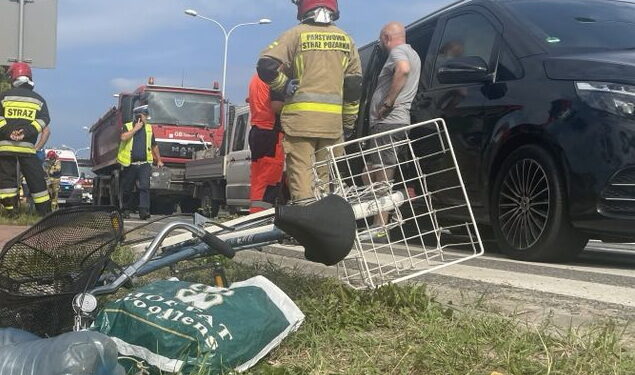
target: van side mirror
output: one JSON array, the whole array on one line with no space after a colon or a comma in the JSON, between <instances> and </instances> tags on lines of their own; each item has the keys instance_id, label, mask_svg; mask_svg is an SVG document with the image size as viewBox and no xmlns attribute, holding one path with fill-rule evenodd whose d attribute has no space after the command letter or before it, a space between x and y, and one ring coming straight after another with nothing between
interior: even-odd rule
<instances>
[{"instance_id":1,"label":"van side mirror","mask_svg":"<svg viewBox=\"0 0 635 375\"><path fill-rule=\"evenodd\" d=\"M443 65L439 68L437 73L438 81L443 84L449 84L472 83L483 82L491 80L492 76L489 72L488 64L480 57L476 56L467 56L465 57L461 57L453 58L443 63Z\"/></svg>"}]
</instances>

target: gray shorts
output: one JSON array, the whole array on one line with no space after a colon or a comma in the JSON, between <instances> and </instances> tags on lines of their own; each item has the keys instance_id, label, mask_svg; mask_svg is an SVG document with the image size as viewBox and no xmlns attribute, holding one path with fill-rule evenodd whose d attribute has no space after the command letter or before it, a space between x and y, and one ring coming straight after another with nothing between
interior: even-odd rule
<instances>
[{"instance_id":1,"label":"gray shorts","mask_svg":"<svg viewBox=\"0 0 635 375\"><path fill-rule=\"evenodd\" d=\"M405 145L397 145L395 144L406 139L407 135L407 131L400 131L378 137L371 140L368 145L369 149L374 150L365 159L369 167L374 166L382 166L386 167L395 166L399 160L399 156L403 151ZM383 124L379 123L371 126L370 130L370 134L373 135L400 128L407 126L407 124ZM379 150L375 150L375 148L382 148Z\"/></svg>"}]
</instances>

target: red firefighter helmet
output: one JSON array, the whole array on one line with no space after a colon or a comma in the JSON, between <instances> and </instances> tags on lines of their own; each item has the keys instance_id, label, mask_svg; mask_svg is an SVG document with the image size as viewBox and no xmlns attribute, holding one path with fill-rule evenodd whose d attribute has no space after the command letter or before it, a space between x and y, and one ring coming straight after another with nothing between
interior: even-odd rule
<instances>
[{"instance_id":1,"label":"red firefighter helmet","mask_svg":"<svg viewBox=\"0 0 635 375\"><path fill-rule=\"evenodd\" d=\"M297 5L298 11L297 18L301 21L306 18L306 14L318 8L323 7L328 9L333 12L333 22L339 18L339 14L338 1L336 0L292 0L293 3Z\"/></svg>"},{"instance_id":2,"label":"red firefighter helmet","mask_svg":"<svg viewBox=\"0 0 635 375\"><path fill-rule=\"evenodd\" d=\"M12 64L9 68L8 73L12 81L16 80L18 77L25 76L29 78L29 80L32 80L32 72L30 67L27 63L21 62L17 62Z\"/></svg>"},{"instance_id":3,"label":"red firefighter helmet","mask_svg":"<svg viewBox=\"0 0 635 375\"><path fill-rule=\"evenodd\" d=\"M57 157L57 153L55 151L51 150L49 151L48 151L47 155L47 159L56 159Z\"/></svg>"}]
</instances>

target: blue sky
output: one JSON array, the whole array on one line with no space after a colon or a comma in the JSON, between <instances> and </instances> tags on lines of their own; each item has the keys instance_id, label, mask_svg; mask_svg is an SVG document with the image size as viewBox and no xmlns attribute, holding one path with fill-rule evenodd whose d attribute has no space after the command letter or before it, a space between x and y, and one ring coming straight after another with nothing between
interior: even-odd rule
<instances>
[{"instance_id":1,"label":"blue sky","mask_svg":"<svg viewBox=\"0 0 635 375\"><path fill-rule=\"evenodd\" d=\"M76 148L90 146L89 134L81 128L91 125L115 103L114 93L132 90L146 82L149 76L154 76L157 84L181 85L182 76L186 86L210 87L213 81L221 81L224 37L219 28L211 22L187 16L182 11L188 8L195 9L201 14L217 20L229 28L238 23L257 21L262 18L271 18L274 24L242 27L236 30L230 37L227 80L227 96L233 102L243 102L249 78L253 72L259 52L282 32L295 24L296 7L288 0L59 0L58 21L58 51L56 69L34 71L37 91L47 99L52 119L51 126L52 134L49 146L69 145ZM338 25L350 33L359 46L376 39L382 25L393 20L409 23L447 4L451 0L340 0L341 18Z\"/></svg>"}]
</instances>

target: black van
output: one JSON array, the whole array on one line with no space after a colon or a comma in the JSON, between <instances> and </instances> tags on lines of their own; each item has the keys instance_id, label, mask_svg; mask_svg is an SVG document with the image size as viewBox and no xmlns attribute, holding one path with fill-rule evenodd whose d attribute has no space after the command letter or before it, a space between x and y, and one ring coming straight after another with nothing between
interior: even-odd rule
<instances>
[{"instance_id":1,"label":"black van","mask_svg":"<svg viewBox=\"0 0 635 375\"><path fill-rule=\"evenodd\" d=\"M502 250L513 258L534 261L562 260L574 257L584 248L589 238L613 242L635 241L635 3L630 1L602 0L466 0L452 4L407 27L408 43L420 54L422 64L420 87L411 111L412 124L442 116L446 121L477 221L492 232ZM368 108L377 78L386 57L375 42L359 49L364 65L364 91L358 126L359 135L368 134ZM455 53L438 58L449 49Z\"/></svg>"}]
</instances>

